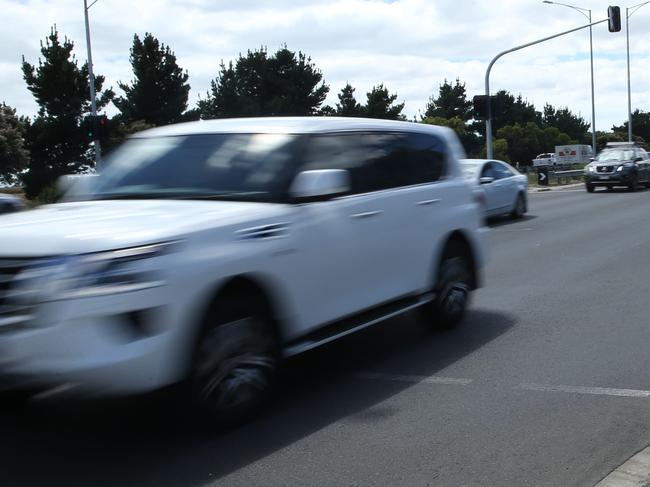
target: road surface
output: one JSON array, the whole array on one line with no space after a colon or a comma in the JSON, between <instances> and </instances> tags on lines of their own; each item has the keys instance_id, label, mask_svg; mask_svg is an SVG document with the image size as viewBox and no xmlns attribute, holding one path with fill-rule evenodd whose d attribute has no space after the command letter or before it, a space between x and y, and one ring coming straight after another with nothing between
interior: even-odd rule
<instances>
[{"instance_id":1,"label":"road surface","mask_svg":"<svg viewBox=\"0 0 650 487\"><path fill-rule=\"evenodd\" d=\"M432 333L421 327L414 315L405 316L290 361L284 370L277 399L267 415L247 426L220 434L198 433L191 413L174 403L172 395L88 403L53 404L44 400L19 413L7 411L0 416L0 485L21 485L336 486L374 485L397 486L522 486L592 486L650 441L650 191L594 193L575 190L530 194L530 215L517 222L502 220L491 223L490 254L484 288L475 294L472 309L461 328L445 333Z\"/></svg>"}]
</instances>

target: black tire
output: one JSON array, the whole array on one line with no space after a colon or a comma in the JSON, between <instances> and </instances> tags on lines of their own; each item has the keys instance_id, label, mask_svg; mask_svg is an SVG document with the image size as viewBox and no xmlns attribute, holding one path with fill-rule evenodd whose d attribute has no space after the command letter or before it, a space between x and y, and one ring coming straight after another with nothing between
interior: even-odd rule
<instances>
[{"instance_id":1,"label":"black tire","mask_svg":"<svg viewBox=\"0 0 650 487\"><path fill-rule=\"evenodd\" d=\"M472 284L471 261L464 247L456 244L450 244L443 254L434 291L435 299L424 308L426 322L434 329L445 330L458 325L462 320L469 304L470 292Z\"/></svg>"},{"instance_id":2,"label":"black tire","mask_svg":"<svg viewBox=\"0 0 650 487\"><path fill-rule=\"evenodd\" d=\"M510 216L514 219L518 219L523 217L527 210L527 206L525 196L520 193L517 197L515 204L512 211L511 210Z\"/></svg>"},{"instance_id":3,"label":"black tire","mask_svg":"<svg viewBox=\"0 0 650 487\"><path fill-rule=\"evenodd\" d=\"M607 191L611 191L610 192L614 190L614 187L612 186L608 186L606 187Z\"/></svg>"},{"instance_id":4,"label":"black tire","mask_svg":"<svg viewBox=\"0 0 650 487\"><path fill-rule=\"evenodd\" d=\"M633 176L633 177L629 183L628 186L628 191L633 192L634 192L637 190L638 184L638 180L637 176Z\"/></svg>"},{"instance_id":5,"label":"black tire","mask_svg":"<svg viewBox=\"0 0 650 487\"><path fill-rule=\"evenodd\" d=\"M267 313L259 306L237 298L222 300L209 314L196 347L190 378L190 384L194 400L200 411L215 426L219 428L234 426L246 421L259 414L270 398L273 391L280 358L278 340Z\"/></svg>"},{"instance_id":6,"label":"black tire","mask_svg":"<svg viewBox=\"0 0 650 487\"><path fill-rule=\"evenodd\" d=\"M0 411L15 413L23 411L27 408L34 393L33 391L9 390L9 391L0 391Z\"/></svg>"},{"instance_id":7,"label":"black tire","mask_svg":"<svg viewBox=\"0 0 650 487\"><path fill-rule=\"evenodd\" d=\"M645 183L645 187L649 189L650 189L650 180L649 180Z\"/></svg>"},{"instance_id":8,"label":"black tire","mask_svg":"<svg viewBox=\"0 0 650 487\"><path fill-rule=\"evenodd\" d=\"M591 184L588 184L587 182L586 187L587 192L592 193L595 191L595 187Z\"/></svg>"}]
</instances>

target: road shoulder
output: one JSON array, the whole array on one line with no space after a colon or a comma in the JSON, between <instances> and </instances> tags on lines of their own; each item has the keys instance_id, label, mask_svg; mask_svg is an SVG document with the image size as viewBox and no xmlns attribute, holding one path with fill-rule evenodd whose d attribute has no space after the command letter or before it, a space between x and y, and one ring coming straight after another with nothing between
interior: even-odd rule
<instances>
[{"instance_id":1,"label":"road shoulder","mask_svg":"<svg viewBox=\"0 0 650 487\"><path fill-rule=\"evenodd\" d=\"M646 487L650 486L650 447L636 454L598 483L595 487Z\"/></svg>"}]
</instances>

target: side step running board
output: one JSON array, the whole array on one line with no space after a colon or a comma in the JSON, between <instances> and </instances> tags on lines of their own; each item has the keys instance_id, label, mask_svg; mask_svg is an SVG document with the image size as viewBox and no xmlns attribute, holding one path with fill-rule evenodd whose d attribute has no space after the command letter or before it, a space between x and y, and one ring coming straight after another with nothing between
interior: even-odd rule
<instances>
[{"instance_id":1,"label":"side step running board","mask_svg":"<svg viewBox=\"0 0 650 487\"><path fill-rule=\"evenodd\" d=\"M332 324L291 342L286 345L283 352L285 357L290 357L321 346L345 336L362 330L379 323L402 314L431 302L435 296L430 293L414 297L406 298L384 305Z\"/></svg>"}]
</instances>

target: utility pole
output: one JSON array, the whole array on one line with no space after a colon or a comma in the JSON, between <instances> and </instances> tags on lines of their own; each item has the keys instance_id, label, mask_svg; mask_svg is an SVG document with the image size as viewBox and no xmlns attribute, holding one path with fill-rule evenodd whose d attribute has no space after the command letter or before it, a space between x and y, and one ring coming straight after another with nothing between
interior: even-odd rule
<instances>
[{"instance_id":1,"label":"utility pole","mask_svg":"<svg viewBox=\"0 0 650 487\"><path fill-rule=\"evenodd\" d=\"M89 84L91 107L91 112L93 123L97 120L96 93L93 70L89 21L88 10L99 0L95 0L89 7L87 4L87 0L84 0L84 12L87 49L87 61L89 73ZM98 168L101 163L101 145L96 133L95 134L94 146L95 156L95 167Z\"/></svg>"}]
</instances>

